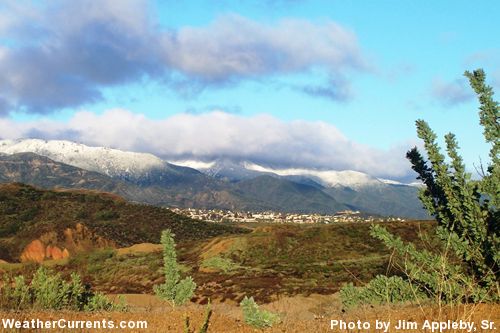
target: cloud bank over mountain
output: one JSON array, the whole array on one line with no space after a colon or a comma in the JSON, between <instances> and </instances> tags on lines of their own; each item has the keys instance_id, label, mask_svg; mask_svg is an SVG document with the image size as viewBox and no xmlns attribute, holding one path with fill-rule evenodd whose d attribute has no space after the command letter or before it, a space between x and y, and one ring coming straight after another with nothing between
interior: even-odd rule
<instances>
[{"instance_id":1,"label":"cloud bank over mountain","mask_svg":"<svg viewBox=\"0 0 500 333\"><path fill-rule=\"evenodd\" d=\"M96 146L106 146L130 151L149 152L169 160L194 159L208 161L218 158L230 158L236 160L248 160L258 164L279 168L310 168L327 170L352 170L364 172L383 178L411 180L414 176L404 156L411 143L404 143L389 150L382 150L358 143L348 138L333 125L323 122L313 122L301 120L284 121L269 115L242 116L218 111L200 114L179 114L160 120L153 120L126 110L114 109L99 115L84 111L76 113L68 122L53 121L17 122L7 119L0 119L0 132L4 139L27 137L50 139L66 139Z\"/></svg>"}]
</instances>

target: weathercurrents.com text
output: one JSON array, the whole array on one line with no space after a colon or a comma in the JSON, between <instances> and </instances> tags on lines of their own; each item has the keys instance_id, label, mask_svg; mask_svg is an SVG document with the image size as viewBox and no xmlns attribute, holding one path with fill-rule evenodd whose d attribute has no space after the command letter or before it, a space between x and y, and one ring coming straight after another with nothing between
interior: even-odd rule
<instances>
[{"instance_id":1,"label":"weathercurrents.com text","mask_svg":"<svg viewBox=\"0 0 500 333\"><path fill-rule=\"evenodd\" d=\"M135 321L134 320L126 321L114 321L105 319L99 320L70 320L62 318L56 320L24 319L1 318L1 324L3 329L28 329L45 330L62 329L66 330L77 329L96 329L105 330L107 329L112 330L117 329L121 330L136 329L148 329L148 322L139 320Z\"/></svg>"}]
</instances>

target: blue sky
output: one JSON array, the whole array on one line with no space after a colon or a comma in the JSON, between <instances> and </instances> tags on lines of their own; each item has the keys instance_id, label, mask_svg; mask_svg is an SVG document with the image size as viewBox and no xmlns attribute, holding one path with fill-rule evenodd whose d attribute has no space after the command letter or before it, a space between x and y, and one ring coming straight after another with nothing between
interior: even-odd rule
<instances>
[{"instance_id":1,"label":"blue sky","mask_svg":"<svg viewBox=\"0 0 500 333\"><path fill-rule=\"evenodd\" d=\"M301 167L321 169L353 169L384 177L409 180L413 176L404 157L406 150L417 143L413 121L424 118L440 136L449 131L456 133L468 167L488 159L478 123L477 103L462 75L465 70L485 68L490 85L500 89L500 44L498 39L500 4L496 1L315 1L295 0L243 1L213 0L185 1L78 1L29 2L5 1L0 7L0 68L4 74L0 81L0 138L31 137L69 139L89 144L152 152L168 159L213 159L219 157L246 159L278 167Z\"/></svg>"}]
</instances>

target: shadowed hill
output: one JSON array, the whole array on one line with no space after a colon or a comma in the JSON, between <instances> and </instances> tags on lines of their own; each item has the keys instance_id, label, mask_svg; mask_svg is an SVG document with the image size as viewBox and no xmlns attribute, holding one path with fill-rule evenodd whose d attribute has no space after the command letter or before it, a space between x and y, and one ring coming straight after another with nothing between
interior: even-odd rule
<instances>
[{"instance_id":1,"label":"shadowed hill","mask_svg":"<svg viewBox=\"0 0 500 333\"><path fill-rule=\"evenodd\" d=\"M316 212L327 213L334 213L338 211L348 209L346 205L338 203L335 199L314 186L296 183L285 179L264 175L248 180L244 180L236 184L243 195L256 197L262 201L274 206L273 209L279 211L284 211L300 213L312 213Z\"/></svg>"},{"instance_id":2,"label":"shadowed hill","mask_svg":"<svg viewBox=\"0 0 500 333\"><path fill-rule=\"evenodd\" d=\"M88 228L90 237L103 239L122 247L145 242L159 243L160 234L163 229L170 228L178 241L202 239L225 234L246 232L243 229L194 220L174 213L164 208L129 203L117 195L83 190L73 191L66 190L62 191L41 190L31 186L16 183L0 185L0 259L9 260L18 260L23 249L32 240L44 237L51 243L63 242L67 229L75 229L78 223Z\"/></svg>"}]
</instances>

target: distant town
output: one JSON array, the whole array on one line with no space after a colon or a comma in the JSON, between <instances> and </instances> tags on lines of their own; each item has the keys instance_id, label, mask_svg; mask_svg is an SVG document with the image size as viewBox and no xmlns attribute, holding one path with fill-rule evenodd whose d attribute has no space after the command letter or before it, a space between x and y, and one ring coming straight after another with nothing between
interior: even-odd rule
<instances>
[{"instance_id":1,"label":"distant town","mask_svg":"<svg viewBox=\"0 0 500 333\"><path fill-rule=\"evenodd\" d=\"M309 224L319 223L324 224L348 222L378 222L405 221L405 219L398 217L388 217L372 216L364 214L358 211L347 210L338 212L333 215L311 214L292 213L274 212L270 211L266 212L244 212L227 210L211 209L177 208L170 208L173 212L198 220L202 220L212 222L253 223L257 222L274 223L286 223Z\"/></svg>"}]
</instances>

